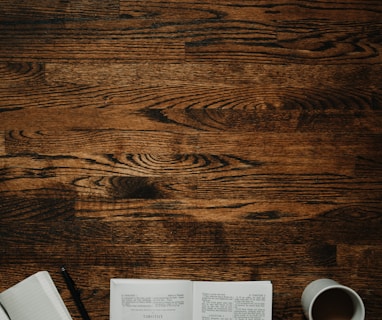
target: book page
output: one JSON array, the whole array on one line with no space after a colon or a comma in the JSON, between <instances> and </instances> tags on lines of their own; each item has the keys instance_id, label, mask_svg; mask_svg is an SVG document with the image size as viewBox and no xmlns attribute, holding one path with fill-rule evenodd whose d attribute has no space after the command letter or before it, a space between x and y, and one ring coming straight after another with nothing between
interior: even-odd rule
<instances>
[{"instance_id":1,"label":"book page","mask_svg":"<svg viewBox=\"0 0 382 320\"><path fill-rule=\"evenodd\" d=\"M72 320L72 319L48 272L46 271L41 271L29 277L10 288L0 294L0 302L12 320Z\"/></svg>"},{"instance_id":2,"label":"book page","mask_svg":"<svg viewBox=\"0 0 382 320\"><path fill-rule=\"evenodd\" d=\"M183 280L150 280L128 279L111 279L110 286L110 320L181 320L192 320L192 285L191 281Z\"/></svg>"},{"instance_id":3,"label":"book page","mask_svg":"<svg viewBox=\"0 0 382 320\"><path fill-rule=\"evenodd\" d=\"M194 282L194 299L193 320L199 320L271 320L272 316L272 284L268 281L249 281L247 282Z\"/></svg>"}]
</instances>

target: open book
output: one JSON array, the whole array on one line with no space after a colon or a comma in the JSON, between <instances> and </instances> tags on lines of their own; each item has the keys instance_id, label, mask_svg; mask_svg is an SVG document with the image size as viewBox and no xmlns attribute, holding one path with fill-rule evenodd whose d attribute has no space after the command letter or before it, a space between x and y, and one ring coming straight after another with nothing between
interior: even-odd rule
<instances>
[{"instance_id":1,"label":"open book","mask_svg":"<svg viewBox=\"0 0 382 320\"><path fill-rule=\"evenodd\" d=\"M46 271L40 271L1 293L0 294L0 320L72 320L72 319L63 301L48 272Z\"/></svg>"},{"instance_id":2,"label":"open book","mask_svg":"<svg viewBox=\"0 0 382 320\"><path fill-rule=\"evenodd\" d=\"M123 279L111 279L110 288L110 320L197 320L245 320L249 319L258 320L271 320L272 314L272 282L266 281L220 282L177 280L155 280Z\"/></svg>"}]
</instances>

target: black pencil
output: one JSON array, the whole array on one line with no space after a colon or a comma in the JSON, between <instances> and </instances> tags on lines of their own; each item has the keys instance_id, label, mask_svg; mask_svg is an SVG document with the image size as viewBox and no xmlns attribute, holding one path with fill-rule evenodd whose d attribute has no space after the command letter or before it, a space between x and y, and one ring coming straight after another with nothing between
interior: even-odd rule
<instances>
[{"instance_id":1,"label":"black pencil","mask_svg":"<svg viewBox=\"0 0 382 320\"><path fill-rule=\"evenodd\" d=\"M65 267L63 265L61 268L61 272L68 287L74 300L81 315L84 320L90 320L90 318L83 304L80 296L80 292L77 288L74 282L68 273Z\"/></svg>"}]
</instances>

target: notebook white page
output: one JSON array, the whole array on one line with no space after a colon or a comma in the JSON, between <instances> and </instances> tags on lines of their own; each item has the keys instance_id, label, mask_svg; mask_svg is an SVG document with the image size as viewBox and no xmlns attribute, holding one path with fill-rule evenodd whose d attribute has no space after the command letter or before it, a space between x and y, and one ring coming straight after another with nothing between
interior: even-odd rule
<instances>
[{"instance_id":1,"label":"notebook white page","mask_svg":"<svg viewBox=\"0 0 382 320\"><path fill-rule=\"evenodd\" d=\"M0 302L6 310L11 320L72 320L72 319L63 301L48 272L46 271L41 271L29 277L1 293L0 294Z\"/></svg>"},{"instance_id":2,"label":"notebook white page","mask_svg":"<svg viewBox=\"0 0 382 320\"><path fill-rule=\"evenodd\" d=\"M10 320L2 306L0 304L0 320Z\"/></svg>"}]
</instances>

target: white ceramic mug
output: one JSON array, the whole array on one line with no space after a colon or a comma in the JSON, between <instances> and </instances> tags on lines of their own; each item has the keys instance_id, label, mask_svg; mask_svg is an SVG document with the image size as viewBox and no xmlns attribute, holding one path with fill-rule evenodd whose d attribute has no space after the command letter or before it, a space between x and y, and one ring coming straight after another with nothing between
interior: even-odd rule
<instances>
[{"instance_id":1,"label":"white ceramic mug","mask_svg":"<svg viewBox=\"0 0 382 320\"><path fill-rule=\"evenodd\" d=\"M361 297L352 289L342 285L331 279L319 279L310 283L304 290L301 299L302 306L307 319L312 320L364 320L365 316L365 308Z\"/></svg>"}]
</instances>

